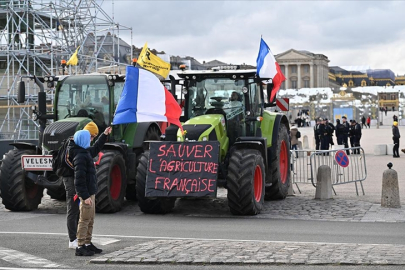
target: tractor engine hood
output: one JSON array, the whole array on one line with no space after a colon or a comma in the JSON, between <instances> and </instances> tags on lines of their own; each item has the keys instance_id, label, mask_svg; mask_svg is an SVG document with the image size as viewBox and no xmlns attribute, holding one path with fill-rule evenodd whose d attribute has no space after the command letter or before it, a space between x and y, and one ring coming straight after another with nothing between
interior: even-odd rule
<instances>
[{"instance_id":1,"label":"tractor engine hood","mask_svg":"<svg viewBox=\"0 0 405 270\"><path fill-rule=\"evenodd\" d=\"M91 121L91 119L79 117L74 118L66 119L52 123L45 128L43 136L43 144L45 149L49 151L54 150L58 150L61 145L63 140L69 137L74 135L77 130L83 128L87 123Z\"/></svg>"},{"instance_id":2,"label":"tractor engine hood","mask_svg":"<svg viewBox=\"0 0 405 270\"><path fill-rule=\"evenodd\" d=\"M216 129L223 130L225 133L225 119L223 115L219 114L212 114L208 115L204 115L198 116L187 121L183 124L183 128L185 132L184 139L190 141L213 140L217 140L217 134ZM178 136L181 136L181 131L179 131Z\"/></svg>"}]
</instances>

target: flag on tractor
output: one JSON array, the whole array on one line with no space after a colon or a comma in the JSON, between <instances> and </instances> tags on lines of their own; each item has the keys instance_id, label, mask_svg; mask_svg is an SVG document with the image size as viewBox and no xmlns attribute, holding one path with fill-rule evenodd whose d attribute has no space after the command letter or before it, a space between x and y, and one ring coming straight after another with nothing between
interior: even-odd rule
<instances>
[{"instance_id":1,"label":"flag on tractor","mask_svg":"<svg viewBox=\"0 0 405 270\"><path fill-rule=\"evenodd\" d=\"M282 82L286 80L286 79L281 71L279 64L276 61L270 49L263 39L261 39L260 47L259 52L257 59L257 75L262 78L272 79L273 87L271 94L270 100L273 100L281 86ZM268 83L266 80L264 83Z\"/></svg>"},{"instance_id":2,"label":"flag on tractor","mask_svg":"<svg viewBox=\"0 0 405 270\"><path fill-rule=\"evenodd\" d=\"M80 47L81 46L79 46L67 62L66 64L67 66L71 65L72 66L76 66L78 63L78 51Z\"/></svg>"},{"instance_id":3,"label":"flag on tractor","mask_svg":"<svg viewBox=\"0 0 405 270\"><path fill-rule=\"evenodd\" d=\"M168 75L170 71L170 67L171 65L152 53L147 46L146 42L138 58L137 63L139 65L145 69L150 71L163 77L163 78L167 78Z\"/></svg>"},{"instance_id":4,"label":"flag on tractor","mask_svg":"<svg viewBox=\"0 0 405 270\"><path fill-rule=\"evenodd\" d=\"M127 66L126 71L126 78L124 87L120 99L118 103L113 121L113 125L129 123L158 121L159 122L166 122L174 124L182 128L179 118L180 118L182 111L179 105L173 96L162 84L154 74L146 70L131 66Z\"/></svg>"}]
</instances>

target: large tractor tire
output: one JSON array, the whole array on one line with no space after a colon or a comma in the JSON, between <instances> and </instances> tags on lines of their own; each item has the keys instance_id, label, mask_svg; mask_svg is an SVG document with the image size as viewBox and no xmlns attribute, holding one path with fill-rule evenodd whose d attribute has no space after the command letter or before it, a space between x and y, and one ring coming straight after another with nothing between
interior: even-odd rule
<instances>
[{"instance_id":1,"label":"large tractor tire","mask_svg":"<svg viewBox=\"0 0 405 270\"><path fill-rule=\"evenodd\" d=\"M266 200L276 200L285 199L288 193L288 189L290 184L290 145L288 132L286 126L282 124L280 127L278 134L277 145L275 151L269 158L271 158L271 161L268 178L269 176L273 184L270 187L266 188L265 197Z\"/></svg>"},{"instance_id":2,"label":"large tractor tire","mask_svg":"<svg viewBox=\"0 0 405 270\"><path fill-rule=\"evenodd\" d=\"M265 172L264 161L262 155L258 150L250 149L237 149L232 152L229 161L227 180L228 196L227 194L228 201L228 205L232 214L237 215L254 215L259 214L263 207L264 201Z\"/></svg>"},{"instance_id":3,"label":"large tractor tire","mask_svg":"<svg viewBox=\"0 0 405 270\"><path fill-rule=\"evenodd\" d=\"M160 137L159 132L156 128L150 128L145 135L144 140L145 141L152 141L150 140L156 141L160 141ZM132 184L128 184L127 186L126 193L126 199L131 201L135 201L137 200L136 189L136 183ZM149 142L144 142L142 146L143 152L147 150L149 150ZM135 166L138 167L139 162L139 158ZM137 154L141 154L141 152Z\"/></svg>"},{"instance_id":4,"label":"large tractor tire","mask_svg":"<svg viewBox=\"0 0 405 270\"><path fill-rule=\"evenodd\" d=\"M146 197L145 194L146 181L148 165L149 155L149 151L145 151L141 156L137 170L136 183L136 189L138 201L139 206L142 212L152 214L165 214L172 211L175 204L176 198L167 197L149 198Z\"/></svg>"},{"instance_id":5,"label":"large tractor tire","mask_svg":"<svg viewBox=\"0 0 405 270\"><path fill-rule=\"evenodd\" d=\"M32 155L36 152L29 150L23 150L13 149L6 153L0 168L0 185L2 197L2 201L6 208L13 211L31 211L37 209L43 195L43 187L35 184L30 180L25 177L25 173L22 169L21 164L21 155Z\"/></svg>"},{"instance_id":6,"label":"large tractor tire","mask_svg":"<svg viewBox=\"0 0 405 270\"><path fill-rule=\"evenodd\" d=\"M127 184L126 173L126 168L124 159L121 153L114 151L107 151L102 153L101 161L97 168L98 190L96 196L96 211L100 213L112 213L120 211L122 207Z\"/></svg>"}]
</instances>

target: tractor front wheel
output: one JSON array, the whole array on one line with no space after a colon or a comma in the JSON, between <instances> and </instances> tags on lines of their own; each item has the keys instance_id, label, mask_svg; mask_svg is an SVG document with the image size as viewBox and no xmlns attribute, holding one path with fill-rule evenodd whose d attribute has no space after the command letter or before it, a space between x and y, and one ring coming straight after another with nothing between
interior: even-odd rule
<instances>
[{"instance_id":1,"label":"tractor front wheel","mask_svg":"<svg viewBox=\"0 0 405 270\"><path fill-rule=\"evenodd\" d=\"M269 181L271 181L272 185L266 189L265 200L276 200L285 199L288 193L288 189L290 184L290 146L289 137L286 125L281 125L279 130L278 135L277 145L275 150L272 154L270 158L271 158L270 170L269 171L271 178Z\"/></svg>"},{"instance_id":2,"label":"tractor front wheel","mask_svg":"<svg viewBox=\"0 0 405 270\"><path fill-rule=\"evenodd\" d=\"M29 150L25 150L13 149L6 153L0 168L0 184L2 199L2 201L6 208L13 211L29 211L37 209L43 195L43 187L34 183L25 177L25 173L22 169L21 162L21 155L32 155L36 152Z\"/></svg>"},{"instance_id":3,"label":"tractor front wheel","mask_svg":"<svg viewBox=\"0 0 405 270\"><path fill-rule=\"evenodd\" d=\"M121 153L114 151L106 151L108 152L103 152L99 166L97 168L98 190L96 196L96 211L103 213L112 213L120 211L122 207L126 188L127 181L126 176L126 168L124 159Z\"/></svg>"},{"instance_id":4,"label":"tractor front wheel","mask_svg":"<svg viewBox=\"0 0 405 270\"><path fill-rule=\"evenodd\" d=\"M138 201L139 206L142 212L152 214L164 214L172 211L175 204L176 198L165 197L151 198L147 198L145 195L146 180L147 174L149 155L149 151L145 151L141 156L137 170L136 181L136 189Z\"/></svg>"},{"instance_id":5,"label":"tractor front wheel","mask_svg":"<svg viewBox=\"0 0 405 270\"><path fill-rule=\"evenodd\" d=\"M229 208L232 214L237 215L256 215L262 210L264 202L265 167L262 155L258 150L250 149L237 149L232 152L230 157L227 178L228 196L227 194Z\"/></svg>"}]
</instances>

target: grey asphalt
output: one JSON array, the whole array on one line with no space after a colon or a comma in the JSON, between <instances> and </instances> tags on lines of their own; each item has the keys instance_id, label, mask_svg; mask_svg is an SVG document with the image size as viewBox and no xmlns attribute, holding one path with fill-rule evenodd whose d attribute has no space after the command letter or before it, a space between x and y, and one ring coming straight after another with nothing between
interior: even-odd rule
<instances>
[{"instance_id":1,"label":"grey asphalt","mask_svg":"<svg viewBox=\"0 0 405 270\"><path fill-rule=\"evenodd\" d=\"M202 265L231 264L236 265L277 265L281 264L294 265L355 265L359 266L374 265L405 265L404 227L405 215L405 208L393 209L380 207L381 196L382 176L388 162L392 162L399 176L400 197L403 205L405 198L403 183L405 168L402 164L405 158L405 154L398 159L394 159L390 156L373 156L374 144L391 144L391 126L383 126L379 128L363 129L361 145L364 149L367 167L367 178L363 183L366 195L356 196L354 184L334 186L337 194L333 199L324 201L314 200L315 189L312 185L300 184L301 194L295 188L295 196L288 196L285 200L266 202L261 215L249 217L237 217L230 214L227 205L225 190L220 190L218 198L207 200L178 200L174 212L165 216L169 225L171 219L180 216L207 218L245 219L254 222L281 222L286 219L305 222L305 226L314 226L315 233L308 236L307 242L304 237L299 240L289 239L286 233L269 239L257 238L247 241L240 240L236 229L234 237L212 239L208 241L201 236L182 240L180 228L171 228L175 239L157 238L145 242L131 243L128 247L121 246L115 251L93 258L90 262L97 265L124 264L151 265L149 264ZM346 239L331 243L329 238L316 239L316 230L328 229L327 225L323 228L311 223L313 221L339 222L340 230L330 234L335 235L343 234L345 230L349 232ZM57 213L61 214L66 212L65 203L53 200L46 197L34 215ZM0 221L24 219L29 213L13 213L6 211L0 205ZM124 210L117 214L132 217L144 215L135 203L126 203ZM367 230L375 239L369 242L365 233L364 238L356 238L356 230ZM313 127L300 128L303 135L308 136L311 143L313 139ZM387 231L379 231L371 225L375 223L387 223ZM218 235L226 228L217 225ZM405 135L405 127L400 126L401 133ZM381 240L376 240L375 235L381 235ZM98 218L106 219L111 216L104 216ZM148 229L157 228L151 224ZM252 232L257 229L253 225ZM184 228L188 228L186 223ZM353 237L353 241L348 240Z\"/></svg>"}]
</instances>

